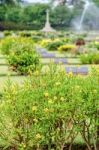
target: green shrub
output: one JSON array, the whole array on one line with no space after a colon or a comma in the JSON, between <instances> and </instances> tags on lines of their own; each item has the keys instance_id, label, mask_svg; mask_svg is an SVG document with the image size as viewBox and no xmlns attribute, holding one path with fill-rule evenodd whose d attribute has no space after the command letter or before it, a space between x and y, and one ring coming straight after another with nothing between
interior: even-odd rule
<instances>
[{"instance_id":1,"label":"green shrub","mask_svg":"<svg viewBox=\"0 0 99 150\"><path fill-rule=\"evenodd\" d=\"M61 40L55 40L57 41L53 41L47 44L49 45L46 46L48 50L50 50L54 51L58 49L58 47L59 47L64 44Z\"/></svg>"},{"instance_id":2,"label":"green shrub","mask_svg":"<svg viewBox=\"0 0 99 150\"><path fill-rule=\"evenodd\" d=\"M97 41L93 43L94 47L98 50L99 50L99 41L98 43Z\"/></svg>"},{"instance_id":3,"label":"green shrub","mask_svg":"<svg viewBox=\"0 0 99 150\"><path fill-rule=\"evenodd\" d=\"M8 60L9 64L11 65L13 70L19 72L21 74L28 74L29 71L33 72L34 71L38 68L39 64L39 57L36 53L33 46L34 46L34 44L32 40L28 38L18 38L17 44L13 45L10 50L11 51L9 55Z\"/></svg>"},{"instance_id":4,"label":"green shrub","mask_svg":"<svg viewBox=\"0 0 99 150\"><path fill-rule=\"evenodd\" d=\"M11 31L7 31L7 30L3 32L5 36L9 36L13 33Z\"/></svg>"},{"instance_id":5,"label":"green shrub","mask_svg":"<svg viewBox=\"0 0 99 150\"><path fill-rule=\"evenodd\" d=\"M31 37L32 35L32 33L28 31L22 31L18 32L18 35L22 37Z\"/></svg>"},{"instance_id":6,"label":"green shrub","mask_svg":"<svg viewBox=\"0 0 99 150\"><path fill-rule=\"evenodd\" d=\"M35 43L36 41L36 43L41 41L42 39L42 37L40 36L33 35L32 38Z\"/></svg>"},{"instance_id":7,"label":"green shrub","mask_svg":"<svg viewBox=\"0 0 99 150\"><path fill-rule=\"evenodd\" d=\"M58 51L63 52L61 51L65 52L74 50L76 47L75 45L71 44L65 44L67 45L63 45L58 48Z\"/></svg>"},{"instance_id":8,"label":"green shrub","mask_svg":"<svg viewBox=\"0 0 99 150\"><path fill-rule=\"evenodd\" d=\"M82 54L80 57L81 62L84 64L99 64L99 53L89 53L87 54Z\"/></svg>"},{"instance_id":9,"label":"green shrub","mask_svg":"<svg viewBox=\"0 0 99 150\"><path fill-rule=\"evenodd\" d=\"M99 95L99 75L94 70L94 74L91 75L84 78L80 76L74 76L70 73L71 74L67 75L63 72L58 72L56 67L56 69L51 66L46 74L42 76L39 72L35 72L27 81L25 81L24 85L20 87L17 85L12 85L9 81L8 87L4 91L3 96L0 102L0 146L6 149L23 150L28 150L37 149L44 150L44 145L47 146L49 150L51 150L52 144L56 150L62 150L66 143L70 143L70 147L74 142L75 138L80 134L81 135L80 139L82 139L90 150L92 150L92 145L96 145L98 138L97 131L99 124L98 125Z\"/></svg>"},{"instance_id":10,"label":"green shrub","mask_svg":"<svg viewBox=\"0 0 99 150\"><path fill-rule=\"evenodd\" d=\"M11 49L13 46L16 47L15 45L17 44L17 38L11 37L7 37L3 39L0 44L0 49L3 54L8 55L10 53Z\"/></svg>"}]
</instances>

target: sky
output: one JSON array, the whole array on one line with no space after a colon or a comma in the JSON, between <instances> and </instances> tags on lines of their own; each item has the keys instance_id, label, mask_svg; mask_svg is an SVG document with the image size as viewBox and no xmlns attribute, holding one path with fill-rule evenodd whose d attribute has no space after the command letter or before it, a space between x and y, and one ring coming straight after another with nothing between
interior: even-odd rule
<instances>
[{"instance_id":1,"label":"sky","mask_svg":"<svg viewBox=\"0 0 99 150\"><path fill-rule=\"evenodd\" d=\"M49 0L25 0L28 2L47 2Z\"/></svg>"}]
</instances>

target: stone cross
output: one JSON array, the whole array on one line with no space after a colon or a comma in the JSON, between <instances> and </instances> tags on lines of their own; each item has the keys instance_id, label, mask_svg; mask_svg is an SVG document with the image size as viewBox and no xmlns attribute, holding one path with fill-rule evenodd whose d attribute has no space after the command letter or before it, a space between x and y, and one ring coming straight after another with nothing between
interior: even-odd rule
<instances>
[{"instance_id":1,"label":"stone cross","mask_svg":"<svg viewBox=\"0 0 99 150\"><path fill-rule=\"evenodd\" d=\"M55 32L55 30L51 27L49 19L49 10L47 8L46 13L46 20L45 27L40 31L49 32Z\"/></svg>"}]
</instances>

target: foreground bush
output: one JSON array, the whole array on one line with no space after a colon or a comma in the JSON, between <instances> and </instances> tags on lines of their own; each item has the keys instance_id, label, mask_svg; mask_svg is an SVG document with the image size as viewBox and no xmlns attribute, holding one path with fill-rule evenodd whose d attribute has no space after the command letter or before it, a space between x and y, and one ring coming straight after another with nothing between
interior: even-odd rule
<instances>
[{"instance_id":1,"label":"foreground bush","mask_svg":"<svg viewBox=\"0 0 99 150\"><path fill-rule=\"evenodd\" d=\"M0 102L0 146L3 148L8 149L6 148L17 150L44 150L44 146L48 146L47 150L51 150L51 148L58 150L63 150L66 143L69 143L70 145L69 149L71 149L72 145L75 141L75 140L80 134L80 138L84 141L87 146L88 150L92 150L92 146L96 149L98 141L99 126L98 122L99 120L98 116L99 106L99 74L95 73L89 76L85 77L77 76L73 76L72 73L66 75L63 71L59 72L51 66L48 72L43 76L37 71L26 81L22 87L18 87L18 85L11 85L9 81L8 88L5 89L2 98Z\"/></svg>"}]
</instances>

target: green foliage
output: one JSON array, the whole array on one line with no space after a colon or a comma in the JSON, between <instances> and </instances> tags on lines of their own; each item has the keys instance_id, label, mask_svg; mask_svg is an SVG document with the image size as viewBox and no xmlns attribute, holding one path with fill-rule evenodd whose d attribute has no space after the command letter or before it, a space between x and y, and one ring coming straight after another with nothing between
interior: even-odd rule
<instances>
[{"instance_id":1,"label":"green foliage","mask_svg":"<svg viewBox=\"0 0 99 150\"><path fill-rule=\"evenodd\" d=\"M22 17L22 8L18 6L16 7L9 7L7 8L5 21L7 22L8 21L16 23L22 22L23 17L22 19L23 15Z\"/></svg>"},{"instance_id":2,"label":"green foliage","mask_svg":"<svg viewBox=\"0 0 99 150\"><path fill-rule=\"evenodd\" d=\"M61 52L64 52L71 51L77 48L76 47L74 44L66 44L61 46L57 49Z\"/></svg>"},{"instance_id":3,"label":"green foliage","mask_svg":"<svg viewBox=\"0 0 99 150\"><path fill-rule=\"evenodd\" d=\"M6 8L4 6L0 6L0 21L4 21L5 20L5 16Z\"/></svg>"},{"instance_id":4,"label":"green foliage","mask_svg":"<svg viewBox=\"0 0 99 150\"><path fill-rule=\"evenodd\" d=\"M26 6L23 11L23 22L27 22L28 23L36 26L40 26L42 28L45 22L46 16L46 10L50 7L46 4L41 4L37 3L39 4L30 5Z\"/></svg>"},{"instance_id":5,"label":"green foliage","mask_svg":"<svg viewBox=\"0 0 99 150\"><path fill-rule=\"evenodd\" d=\"M7 31L7 30L3 32L4 34L4 36L11 36L12 32L11 31Z\"/></svg>"},{"instance_id":6,"label":"green foliage","mask_svg":"<svg viewBox=\"0 0 99 150\"><path fill-rule=\"evenodd\" d=\"M47 43L49 44L45 47L50 51L50 50L55 51L59 48L57 47L59 47L64 44L63 41L59 40L54 40L54 41Z\"/></svg>"},{"instance_id":7,"label":"green foliage","mask_svg":"<svg viewBox=\"0 0 99 150\"><path fill-rule=\"evenodd\" d=\"M0 0L0 5L13 5L11 6L18 4L16 3L21 2L21 0Z\"/></svg>"},{"instance_id":8,"label":"green foliage","mask_svg":"<svg viewBox=\"0 0 99 150\"><path fill-rule=\"evenodd\" d=\"M10 52L12 47L15 47L13 46L17 44L17 38L11 37L9 36L5 38L1 41L0 45L0 49L3 54L8 55Z\"/></svg>"},{"instance_id":9,"label":"green foliage","mask_svg":"<svg viewBox=\"0 0 99 150\"><path fill-rule=\"evenodd\" d=\"M9 60L8 58L9 64L13 67L11 68L15 71L17 71L21 74L28 74L30 71L33 72L38 68L39 64L39 57L36 53L33 46L34 46L33 43L34 42L30 39L26 38L18 38L17 43L10 48L11 52L9 56Z\"/></svg>"},{"instance_id":10,"label":"green foliage","mask_svg":"<svg viewBox=\"0 0 99 150\"><path fill-rule=\"evenodd\" d=\"M13 70L19 72L21 74L28 74L29 71L33 72L34 71L38 68L39 64L39 57L36 53L34 49L34 43L32 39L31 38L15 37L8 37L4 39L3 38L1 46L1 50L3 54L10 55L6 58L8 58L8 61L10 65L11 65Z\"/></svg>"},{"instance_id":11,"label":"green foliage","mask_svg":"<svg viewBox=\"0 0 99 150\"><path fill-rule=\"evenodd\" d=\"M53 26L58 27L65 27L63 28L68 27L70 27L70 23L72 19L73 15L71 10L69 8L68 10L68 6L67 8L64 4L64 6L62 5L55 7L51 13L51 21L53 25Z\"/></svg>"},{"instance_id":12,"label":"green foliage","mask_svg":"<svg viewBox=\"0 0 99 150\"><path fill-rule=\"evenodd\" d=\"M99 53L89 53L87 54L82 54L80 57L81 62L84 64L99 64Z\"/></svg>"},{"instance_id":13,"label":"green foliage","mask_svg":"<svg viewBox=\"0 0 99 150\"><path fill-rule=\"evenodd\" d=\"M44 149L44 145L48 145L48 149L51 150L51 146L54 145L55 149L59 150L63 150L66 142L72 144L77 136L80 134L86 145L90 147L90 150L92 150L91 145L96 144L98 137L97 133L97 129L99 125L98 123L99 93L99 75L94 70L94 73L84 78L80 76L73 76L72 74L66 75L63 71L57 72L57 68L53 68L53 66L49 66L49 72L43 75L36 71L27 81L25 81L24 85L20 87L17 85L12 85L9 81L8 88L5 89L2 97L0 103L0 146L6 149L8 148L18 150Z\"/></svg>"}]
</instances>

